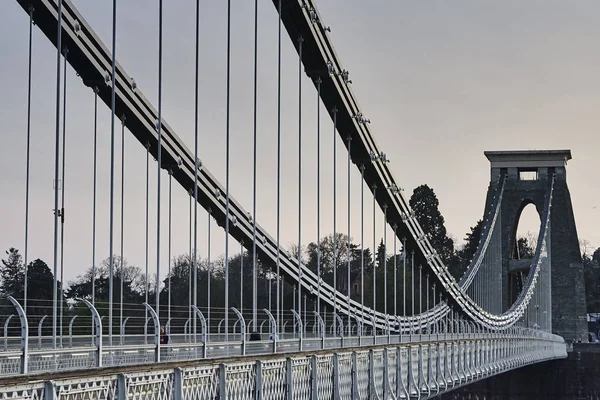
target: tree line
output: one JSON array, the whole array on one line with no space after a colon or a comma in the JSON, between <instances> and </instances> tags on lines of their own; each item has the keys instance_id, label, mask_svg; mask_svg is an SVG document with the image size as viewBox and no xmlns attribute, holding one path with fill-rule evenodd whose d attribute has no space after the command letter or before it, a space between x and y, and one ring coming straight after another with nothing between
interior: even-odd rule
<instances>
[{"instance_id":1,"label":"tree line","mask_svg":"<svg viewBox=\"0 0 600 400\"><path fill-rule=\"evenodd\" d=\"M301 256L303 264L315 274L319 273L324 282L337 288L368 307L375 305L377 311L410 315L433 305L440 296L427 283L426 272L417 268L413 271L408 254L406 264L401 245L395 254L380 241L374 256L371 249L361 247L345 234L328 235L302 249ZM224 255L212 261L198 259L195 264L189 254L182 254L171 259L171 270L156 290L154 273L147 276L141 268L128 264L127 260L114 255L113 300L113 329L118 333L121 312L120 299L123 298L123 316L132 319L128 324L128 333L141 331L146 315L142 303L155 304L157 291L160 298L160 320L172 319L171 332L181 332L190 312L189 305L194 296L190 291L190 280L196 274L197 304L207 317L209 301L213 328L223 316L225 285ZM435 193L428 185L421 185L415 189L410 199L410 205L432 245L457 280L461 277L477 249L482 230L482 220L478 221L465 236L463 245L458 247L448 235ZM59 297L65 314L64 325L75 315L87 316L89 321L89 312L85 306L68 301L77 297L91 300L94 294L96 307L101 315L108 315L109 283L109 258L94 268L90 268L63 287L62 283L58 282ZM43 260L37 259L28 264L28 300L27 311L32 329L37 327L36 320L47 314L49 322L52 317L53 273ZM243 310L246 318L251 319L253 267L252 253L245 252L229 257L229 305ZM23 285L25 269L20 251L10 247L0 266L0 293L20 299L24 297ZM272 310L276 308L276 277L272 266L257 258L258 309L266 308ZM589 309L598 310L600 289L599 249L583 253ZM297 308L293 286L284 281L282 285L283 309ZM530 238L522 237L517 240L515 252L526 259L534 254ZM307 309L313 311L315 304L309 295L306 300ZM0 306L10 307L5 299L0 299ZM290 249L292 254L298 254L297 247ZM373 279L377 290L373 298ZM167 306L170 301L171 307L170 314ZM397 285L394 297L394 281ZM210 279L210 299L208 293Z\"/></svg>"}]
</instances>

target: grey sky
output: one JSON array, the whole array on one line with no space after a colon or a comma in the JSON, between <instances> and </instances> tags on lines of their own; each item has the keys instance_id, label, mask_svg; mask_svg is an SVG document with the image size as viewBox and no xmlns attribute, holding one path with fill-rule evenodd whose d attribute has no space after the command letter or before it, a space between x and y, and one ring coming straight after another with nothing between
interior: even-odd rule
<instances>
[{"instance_id":1,"label":"grey sky","mask_svg":"<svg viewBox=\"0 0 600 400\"><path fill-rule=\"evenodd\" d=\"M354 89L380 148L387 153L394 176L409 197L414 187L426 182L436 190L449 232L460 240L482 214L490 169L483 150L571 148L574 159L568 164L568 178L580 238L599 244L600 190L595 172L600 168L597 109L600 105L600 55L594 50L600 37L600 4L594 1L506 1L484 4L474 1L420 2L324 0L316 3L345 68L349 70ZM0 247L23 247L28 16L15 1L7 1L3 8L0 39L3 94L0 98L3 144L0 150L3 190L0 200ZM92 155L93 93L68 69L68 94L65 253L65 274L67 282L91 265ZM51 265L54 149L56 49L34 28L30 259L41 257ZM253 1L233 1L232 21L231 136L231 194L252 210L252 131ZM200 157L215 176L225 184L225 79L226 1L203 1L201 31ZM193 144L194 110L194 1L165 2L163 100L163 116L190 148ZM276 176L277 15L271 1L261 0L259 6L259 114L258 221L275 236ZM117 58L149 99L157 105L157 8L146 0L119 1ZM297 242L297 56L285 31L282 49L282 154L282 244ZM145 149L126 132L125 255L132 264L145 267ZM316 93L309 79L303 78L303 244L316 239ZM103 103L99 108L99 173L97 262L108 256L108 204L110 113ZM333 231L332 175L332 123L321 110L322 235ZM188 251L188 195L173 184L173 256ZM111 39L111 1L75 0L77 6L107 46ZM346 232L346 155L338 138L337 230ZM358 170L351 170L351 236L360 241L360 184ZM167 177L164 173L162 202L161 271L167 269ZM116 182L115 253L119 253L120 134L118 130ZM206 213L199 208L199 253L206 257ZM150 218L150 270L156 269L156 221ZM369 197L365 196L365 246L373 247ZM156 163L151 161L150 214L154 216L156 205ZM212 257L224 252L224 235L214 228ZM377 212L377 242L383 234L382 215ZM525 224L535 230L535 217Z\"/></svg>"}]
</instances>

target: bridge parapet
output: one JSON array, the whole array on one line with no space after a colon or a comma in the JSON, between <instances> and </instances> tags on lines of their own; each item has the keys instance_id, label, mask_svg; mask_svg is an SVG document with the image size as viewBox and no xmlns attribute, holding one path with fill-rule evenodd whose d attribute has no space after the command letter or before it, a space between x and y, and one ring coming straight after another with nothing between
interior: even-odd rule
<instances>
[{"instance_id":1,"label":"bridge parapet","mask_svg":"<svg viewBox=\"0 0 600 400\"><path fill-rule=\"evenodd\" d=\"M58 392L63 399L88 398L138 398L149 391L159 398L187 399L198 398L299 398L332 397L389 398L392 393L398 398L428 398L494 375L542 361L565 358L567 354L564 342L556 336L529 337L518 335L502 335L482 334L477 337L426 342L323 350L299 353L264 355L257 357L236 357L182 362L165 362L150 368L146 365L137 365L24 376L0 379L0 398L54 398Z\"/></svg>"}]
</instances>

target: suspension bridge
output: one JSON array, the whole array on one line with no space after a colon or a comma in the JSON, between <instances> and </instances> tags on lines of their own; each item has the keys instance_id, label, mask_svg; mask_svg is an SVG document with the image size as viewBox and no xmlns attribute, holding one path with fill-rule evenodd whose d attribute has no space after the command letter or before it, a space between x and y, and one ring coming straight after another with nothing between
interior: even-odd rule
<instances>
[{"instance_id":1,"label":"suspension bridge","mask_svg":"<svg viewBox=\"0 0 600 400\"><path fill-rule=\"evenodd\" d=\"M487 152L491 173L478 248L461 278L456 279L419 224L400 184L391 173L388 156L377 146L367 118L353 93L350 75L337 55L327 26L312 0L279 0L244 4L252 21L242 83L233 72L232 5L228 0L223 15L196 2L193 16L196 47L167 58L194 56L192 81L185 84L194 103L191 143L184 141L164 118L163 87L163 1L158 2L158 56L144 62L158 68L156 102L148 99L126 65L118 62L117 1L112 2L111 45L104 43L74 2L67 0L16 0L15 17L29 27L28 52L21 80L27 83L25 246L22 297L9 295L2 309L3 337L0 344L1 398L332 398L429 398L479 380L528 365L567 357L567 341L586 336L584 295L572 287L583 287L583 275L566 176L570 150ZM30 161L42 158L53 167L53 246L51 298L39 299L37 287L28 287L28 234L41 222L30 216ZM214 74L225 79L217 112L226 124L218 133L207 130L211 116L203 112L201 82L214 79L202 66L201 18L225 18L224 66ZM63 288L64 252L75 252L61 240L68 230L91 239L90 294L67 298ZM65 181L65 165L73 153L88 152L76 169L93 168L92 191L85 196L94 220L89 232L69 226L69 183ZM138 305L124 301L124 248L131 237L145 234L145 272ZM517 221L526 204L534 204L541 218L534 256L526 262L511 259ZM68 144L70 94L77 89L88 95L89 131L76 133L94 140L90 151ZM31 127L37 117L35 75L41 69L52 71L53 110L40 133ZM259 49L273 45L269 95L258 88ZM250 180L233 184L235 174L248 169L231 151L242 130L247 138L246 158L253 169ZM96 236L105 235L108 254L106 284L100 292L96 255L107 251L96 247ZM176 276L171 247L189 241L187 270ZM146 191L142 201L126 208L126 174ZM99 205L97 173L107 176L108 204ZM35 47L55 50L34 64L34 34L39 31L49 40L35 41ZM145 211L134 232L124 223L127 210ZM215 152L225 153L223 171L200 158ZM54 139L54 147L34 152L41 134ZM304 253L307 243L315 243L316 265L310 265ZM247 100L235 96L235 83L250 87ZM49 314L35 314L42 299L49 303ZM321 237L332 237L332 251L325 254ZM384 256L376 260L377 237L383 242ZM259 158L260 146L268 146L271 156ZM142 161L126 172L125 159ZM108 161L97 156L103 140ZM273 123L268 128L260 116L267 114ZM225 256L215 262L214 253L222 251ZM125 150L126 138L136 145ZM237 265L230 258L240 250ZM359 244L350 243L352 236L361 238Z\"/></svg>"}]
</instances>

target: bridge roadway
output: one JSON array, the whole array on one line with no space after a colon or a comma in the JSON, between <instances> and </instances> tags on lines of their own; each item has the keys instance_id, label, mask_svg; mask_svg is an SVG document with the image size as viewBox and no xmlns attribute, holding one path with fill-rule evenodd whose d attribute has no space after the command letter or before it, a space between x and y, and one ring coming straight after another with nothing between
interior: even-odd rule
<instances>
[{"instance_id":1,"label":"bridge roadway","mask_svg":"<svg viewBox=\"0 0 600 400\"><path fill-rule=\"evenodd\" d=\"M349 398L414 398L425 399L494 375L531 364L566 357L566 346L562 339L554 335L522 328L514 328L508 332L425 335L409 337L392 336L305 339L301 345L299 339L282 340L275 345L274 341L214 343L206 345L216 350L210 359L177 360L179 351L189 351L190 343L164 346L160 349L166 362L145 364L137 357L135 364L90 369L93 365L82 363L73 370L30 374L6 377L7 370L0 372L0 399L70 399L93 398L125 399L134 398L177 399L280 399ZM120 362L119 353L127 353L128 346L103 349L104 357L108 360L113 357ZM47 363L54 363L61 352L48 353ZM151 354L155 346L137 347ZM239 357L245 345L248 356Z\"/></svg>"}]
</instances>

